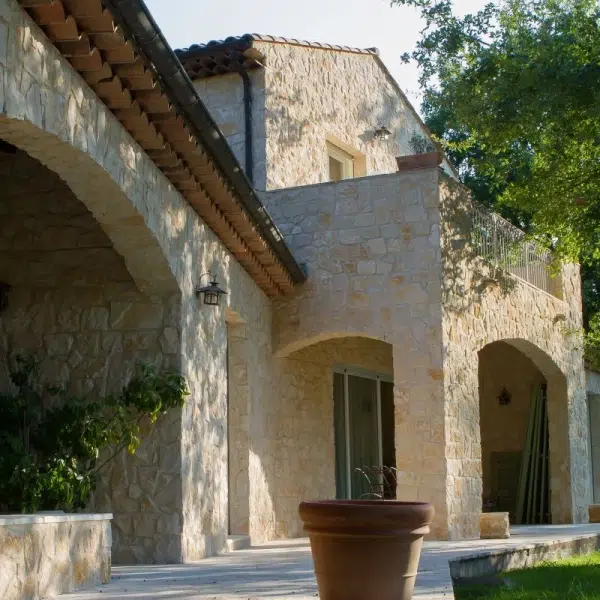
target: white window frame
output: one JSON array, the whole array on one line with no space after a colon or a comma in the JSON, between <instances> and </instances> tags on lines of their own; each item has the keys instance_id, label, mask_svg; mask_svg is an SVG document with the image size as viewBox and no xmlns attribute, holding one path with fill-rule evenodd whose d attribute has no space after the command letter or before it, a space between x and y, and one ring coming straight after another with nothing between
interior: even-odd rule
<instances>
[{"instance_id":1,"label":"white window frame","mask_svg":"<svg viewBox=\"0 0 600 600\"><path fill-rule=\"evenodd\" d=\"M381 382L394 383L393 375L388 375L359 368L340 365L334 365L333 372L344 375L344 402L345 424L346 463L347 489L347 494L350 499L352 496L352 480L351 482L352 471L350 461L350 438L349 407L349 393L348 376L352 375L375 381L377 382L376 393L377 425L379 464L383 464L382 416L381 411Z\"/></svg>"},{"instance_id":2,"label":"white window frame","mask_svg":"<svg viewBox=\"0 0 600 600\"><path fill-rule=\"evenodd\" d=\"M354 156L353 156L347 152L331 143L332 142L327 142L327 148L328 158L332 158L342 164L342 180L346 179L350 179L354 177Z\"/></svg>"}]
</instances>

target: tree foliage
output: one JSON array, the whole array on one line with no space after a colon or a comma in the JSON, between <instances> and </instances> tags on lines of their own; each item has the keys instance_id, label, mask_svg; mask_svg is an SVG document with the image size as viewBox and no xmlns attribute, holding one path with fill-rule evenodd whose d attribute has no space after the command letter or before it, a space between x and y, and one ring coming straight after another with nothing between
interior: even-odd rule
<instances>
[{"instance_id":1,"label":"tree foliage","mask_svg":"<svg viewBox=\"0 0 600 600\"><path fill-rule=\"evenodd\" d=\"M457 168L463 182L470 187L478 200L500 212L515 224L550 245L562 259L582 262L585 325L589 331L600 325L600 317L595 316L600 309L600 8L596 0L508 0L488 4L478 12L459 17L455 14L451 0L392 0L393 4L409 6L419 10L425 24L415 50L403 59L418 62L424 95L423 110L426 122Z\"/></svg>"},{"instance_id":2,"label":"tree foliage","mask_svg":"<svg viewBox=\"0 0 600 600\"><path fill-rule=\"evenodd\" d=\"M425 28L414 52L405 59L415 59L421 67L425 117L440 134L451 157L457 159L465 181L484 186L480 193L488 193L509 209L527 216L527 225L536 235L546 238L565 258L590 262L600 259L600 9L594 0L510 0L497 4L489 4L479 12L461 17L454 16L451 0L393 0L397 4L418 7L425 21Z\"/></svg>"},{"instance_id":3,"label":"tree foliage","mask_svg":"<svg viewBox=\"0 0 600 600\"><path fill-rule=\"evenodd\" d=\"M141 442L141 423L145 419L152 423L171 409L182 406L188 392L183 376L171 371L158 371L149 365L138 364L135 374L120 394L94 399L70 395L63 387L43 386L39 383L38 365L32 357L18 357L10 376L13 389L10 393L0 395L0 511L34 512L41 510L73 510L85 507L95 486L96 476L100 468L126 447L133 454ZM98 464L102 449L109 449L109 456Z\"/></svg>"}]
</instances>

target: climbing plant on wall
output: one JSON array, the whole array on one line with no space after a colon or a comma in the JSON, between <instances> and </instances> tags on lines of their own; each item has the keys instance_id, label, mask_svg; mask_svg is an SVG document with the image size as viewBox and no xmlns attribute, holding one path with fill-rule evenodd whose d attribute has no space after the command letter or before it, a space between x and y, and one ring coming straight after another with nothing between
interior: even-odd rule
<instances>
[{"instance_id":1,"label":"climbing plant on wall","mask_svg":"<svg viewBox=\"0 0 600 600\"><path fill-rule=\"evenodd\" d=\"M38 362L31 357L18 357L10 374L12 389L9 393L0 394L0 512L33 512L41 510L61 510L70 511L85 508L93 491L98 471L117 454L126 449L131 453L135 452L141 442L141 425L146 421L153 423L168 411L182 406L188 392L184 378L178 373L168 370L158 370L148 364L138 364L133 376L120 393L99 398L71 395L63 386L45 386L40 383Z\"/></svg>"}]
</instances>

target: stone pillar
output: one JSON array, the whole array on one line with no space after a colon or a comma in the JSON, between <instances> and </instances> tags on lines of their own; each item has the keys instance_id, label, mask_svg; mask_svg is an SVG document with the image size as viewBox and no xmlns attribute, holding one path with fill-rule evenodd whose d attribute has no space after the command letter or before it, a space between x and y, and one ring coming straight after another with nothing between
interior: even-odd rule
<instances>
[{"instance_id":1,"label":"stone pillar","mask_svg":"<svg viewBox=\"0 0 600 600\"><path fill-rule=\"evenodd\" d=\"M246 328L243 323L228 322L228 483L229 521L229 533L236 535L249 535L249 434L248 430L249 406L248 366Z\"/></svg>"},{"instance_id":2,"label":"stone pillar","mask_svg":"<svg viewBox=\"0 0 600 600\"><path fill-rule=\"evenodd\" d=\"M396 461L398 472L397 499L408 501L426 501L433 504L436 512L430 536L437 539L446 539L448 535L448 518L446 484L447 478L443 375L441 367L441 346L432 345L429 351L417 350L409 342L393 346ZM436 337L437 332L432 328L427 337Z\"/></svg>"},{"instance_id":3,"label":"stone pillar","mask_svg":"<svg viewBox=\"0 0 600 600\"><path fill-rule=\"evenodd\" d=\"M445 423L446 435L448 526L448 539L479 539L480 518L482 503L482 468L479 395L478 357L476 352L461 346L451 328L445 344L444 369Z\"/></svg>"}]
</instances>

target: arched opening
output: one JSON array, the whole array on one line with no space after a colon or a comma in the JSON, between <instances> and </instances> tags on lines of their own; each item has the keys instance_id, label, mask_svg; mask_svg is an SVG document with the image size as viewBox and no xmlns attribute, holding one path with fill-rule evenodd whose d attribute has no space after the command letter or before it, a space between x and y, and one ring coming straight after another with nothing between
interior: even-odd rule
<instances>
[{"instance_id":1,"label":"arched opening","mask_svg":"<svg viewBox=\"0 0 600 600\"><path fill-rule=\"evenodd\" d=\"M282 537L302 535L302 527L297 514L298 503L307 498L384 496L395 497L395 482L388 476L386 485L380 469L385 466L395 467L395 434L393 390L393 363L392 346L380 340L354 335L335 335L328 337L322 336L314 343L305 344L277 362L278 397L271 400L267 419L268 435L273 442L272 493L277 499L275 506L277 535Z\"/></svg>"},{"instance_id":2,"label":"arched opening","mask_svg":"<svg viewBox=\"0 0 600 600\"><path fill-rule=\"evenodd\" d=\"M112 238L87 206L88 196L76 194L62 177L25 151L5 142L0 142L0 280L9 290L0 312L0 391L6 390L9 367L16 355L33 355L39 364L42 383L65 385L74 394L98 398L119 391L130 378L138 361L175 368L180 364L178 294L172 294L175 278L163 279L165 259L158 269L159 284L154 286L150 277L143 280L149 284L143 292L131 273L126 257L115 248ZM176 560L177 554L156 548L156 531L165 531L182 510L177 498L180 448L178 427L159 423L153 432L147 431L142 445L133 459L125 451L103 468L89 510L113 513L113 562L122 563ZM90 196L96 193L95 182L89 182ZM132 247L136 242L133 237L126 242ZM149 296L148 291L164 293Z\"/></svg>"},{"instance_id":3,"label":"arched opening","mask_svg":"<svg viewBox=\"0 0 600 600\"><path fill-rule=\"evenodd\" d=\"M567 394L565 378L550 358L538 348L523 340L504 340L489 344L479 351L479 389L482 478L482 512L508 512L511 524L541 524L564 521L565 517L565 503L570 505L568 479L563 482L564 470L568 469Z\"/></svg>"}]
</instances>

